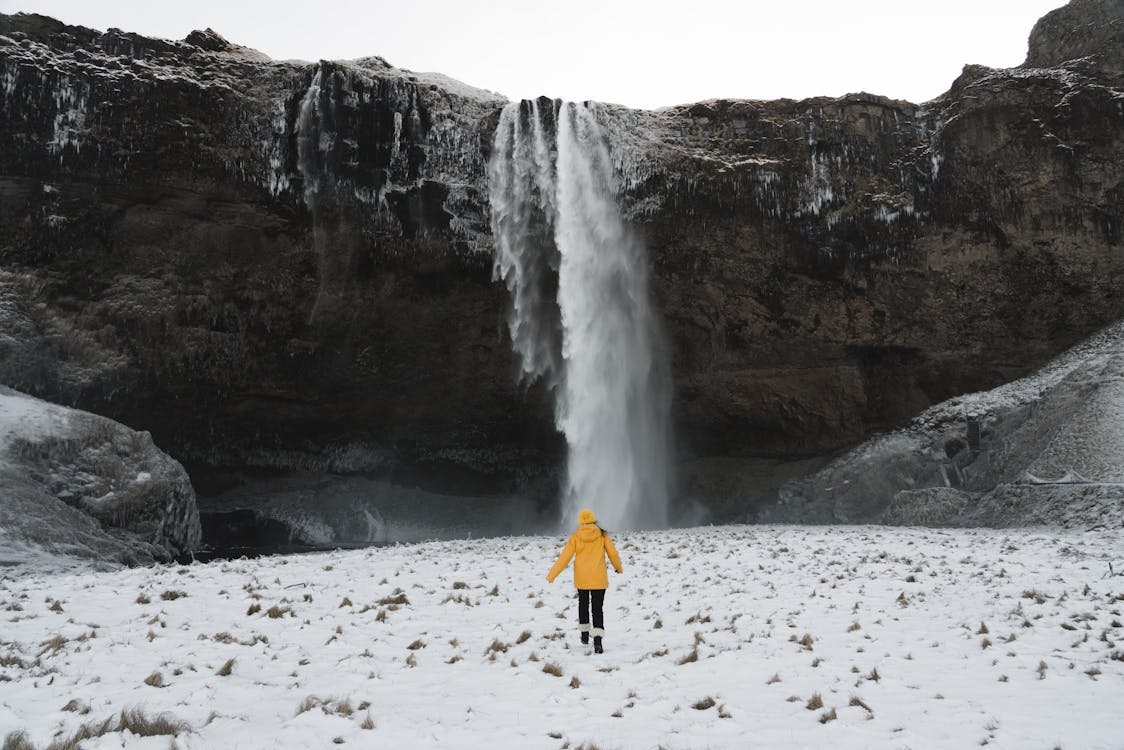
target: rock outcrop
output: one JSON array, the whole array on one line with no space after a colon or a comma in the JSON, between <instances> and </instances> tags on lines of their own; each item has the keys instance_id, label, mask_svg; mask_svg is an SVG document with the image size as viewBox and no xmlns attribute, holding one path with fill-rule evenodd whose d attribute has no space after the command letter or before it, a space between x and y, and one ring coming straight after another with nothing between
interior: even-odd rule
<instances>
[{"instance_id":1,"label":"rock outcrop","mask_svg":"<svg viewBox=\"0 0 1124 750\"><path fill-rule=\"evenodd\" d=\"M194 490L182 466L156 447L148 433L138 433L108 419L48 403L0 386L0 485L3 489L0 505L0 565L63 558L75 558L113 564L142 564L187 555L201 545L201 528Z\"/></svg>"},{"instance_id":2,"label":"rock outcrop","mask_svg":"<svg viewBox=\"0 0 1124 750\"><path fill-rule=\"evenodd\" d=\"M309 64L271 61L208 30L174 42L68 26L38 15L0 17L0 382L150 430L208 493L224 487L222 470L251 467L363 473L436 490L488 495L536 485L547 495L561 446L543 387L520 388L504 322L507 295L493 278L485 170L502 98L440 76L399 70L379 58ZM713 101L649 112L597 105L621 175L621 206L647 237L657 301L671 342L678 446L684 458L813 456L839 450L953 395L993 387L1020 376L1124 313L1124 217L1119 0L1074 0L1036 25L1026 65L1005 71L968 65L947 94L921 105L865 94L797 101Z\"/></svg>"},{"instance_id":3,"label":"rock outcrop","mask_svg":"<svg viewBox=\"0 0 1124 750\"><path fill-rule=\"evenodd\" d=\"M1124 527L1124 323L1116 323L1051 362L1039 372L990 391L961 396L927 409L906 428L870 440L816 473L783 485L778 504L759 508L751 517L761 521L983 526L1057 525L1086 528L1094 526Z\"/></svg>"}]
</instances>

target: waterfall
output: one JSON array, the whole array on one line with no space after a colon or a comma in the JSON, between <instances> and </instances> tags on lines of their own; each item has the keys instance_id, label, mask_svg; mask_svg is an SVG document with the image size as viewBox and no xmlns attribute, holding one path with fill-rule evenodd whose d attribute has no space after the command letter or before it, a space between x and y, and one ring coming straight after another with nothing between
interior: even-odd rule
<instances>
[{"instance_id":1,"label":"waterfall","mask_svg":"<svg viewBox=\"0 0 1124 750\"><path fill-rule=\"evenodd\" d=\"M508 325L525 381L542 377L554 392L556 426L566 437L568 452L563 504L564 520L571 523L580 507L593 508L604 528L653 528L667 525L670 474L669 423L670 392L668 363L650 296L646 248L620 214L608 145L589 106L558 102L542 108L539 101L508 104L501 114L489 167L496 278L504 280L513 301Z\"/></svg>"}]
</instances>

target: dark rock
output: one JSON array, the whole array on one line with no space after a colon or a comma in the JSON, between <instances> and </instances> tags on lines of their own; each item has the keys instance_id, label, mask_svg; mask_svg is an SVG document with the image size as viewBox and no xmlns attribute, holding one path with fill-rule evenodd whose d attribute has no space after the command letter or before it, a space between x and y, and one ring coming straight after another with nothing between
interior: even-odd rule
<instances>
[{"instance_id":1,"label":"dark rock","mask_svg":"<svg viewBox=\"0 0 1124 750\"><path fill-rule=\"evenodd\" d=\"M178 42L72 27L38 15L0 16L0 307L0 382L146 428L208 487L242 466L366 473L443 489L464 480L478 493L548 485L562 448L542 385L520 386L505 327L506 293L493 281L485 168L502 98L436 75L398 70L379 58L309 64L271 61L208 30ZM1036 25L1026 67L1000 71L970 65L946 94L922 106L868 94L770 102L719 100L645 113L598 105L621 171L621 205L648 238L656 296L672 346L678 443L684 457L778 458L823 455L905 421L932 403L1016 378L1124 313L1118 41L1119 0L1076 0ZM1098 32L1074 34L1086 19L1098 19Z\"/></svg>"}]
</instances>

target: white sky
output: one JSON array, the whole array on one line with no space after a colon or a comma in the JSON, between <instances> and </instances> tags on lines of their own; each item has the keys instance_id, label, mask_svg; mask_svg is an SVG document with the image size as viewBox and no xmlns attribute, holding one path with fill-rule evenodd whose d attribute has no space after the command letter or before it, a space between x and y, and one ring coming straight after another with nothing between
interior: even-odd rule
<instances>
[{"instance_id":1,"label":"white sky","mask_svg":"<svg viewBox=\"0 0 1124 750\"><path fill-rule=\"evenodd\" d=\"M921 103L946 91L966 62L1008 68L1024 61L1027 37L1035 21L1064 0L820 0L752 2L744 0L567 0L545 3L530 0L333 0L295 3L230 0L0 0L0 12L41 12L69 23L101 29L116 27L157 37L180 39L193 29L211 27L232 41L259 49L277 59L347 59L378 54L400 68L438 72L514 99L542 95L577 100L591 99L647 108L715 98L798 98L866 91Z\"/></svg>"}]
</instances>

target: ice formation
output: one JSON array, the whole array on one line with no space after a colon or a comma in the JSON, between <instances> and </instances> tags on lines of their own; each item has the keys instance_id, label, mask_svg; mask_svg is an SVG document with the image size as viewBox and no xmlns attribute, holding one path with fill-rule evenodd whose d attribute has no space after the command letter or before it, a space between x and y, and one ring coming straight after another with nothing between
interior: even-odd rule
<instances>
[{"instance_id":1,"label":"ice formation","mask_svg":"<svg viewBox=\"0 0 1124 750\"><path fill-rule=\"evenodd\" d=\"M489 171L493 234L496 239L495 276L504 280L512 296L511 337L527 379L542 377L554 388L556 424L568 443L567 476L563 500L564 519L571 521L580 507L593 507L606 528L660 527L667 522L669 374L657 318L650 301L646 249L624 220L617 205L611 155L591 107L557 101L543 111L537 102L513 103L504 108L496 133Z\"/></svg>"}]
</instances>

